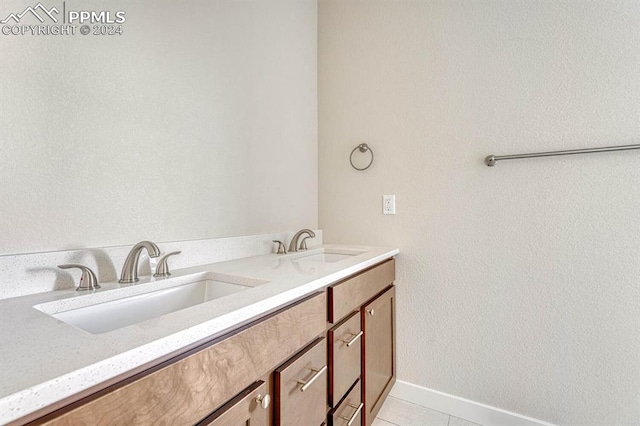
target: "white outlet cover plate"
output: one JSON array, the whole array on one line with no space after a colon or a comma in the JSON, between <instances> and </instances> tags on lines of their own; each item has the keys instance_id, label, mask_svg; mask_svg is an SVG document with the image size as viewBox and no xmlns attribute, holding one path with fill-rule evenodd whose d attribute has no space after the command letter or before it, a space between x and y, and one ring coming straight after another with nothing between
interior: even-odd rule
<instances>
[{"instance_id":1,"label":"white outlet cover plate","mask_svg":"<svg viewBox=\"0 0 640 426\"><path fill-rule=\"evenodd\" d=\"M396 215L395 195L383 195L383 214L388 215Z\"/></svg>"}]
</instances>

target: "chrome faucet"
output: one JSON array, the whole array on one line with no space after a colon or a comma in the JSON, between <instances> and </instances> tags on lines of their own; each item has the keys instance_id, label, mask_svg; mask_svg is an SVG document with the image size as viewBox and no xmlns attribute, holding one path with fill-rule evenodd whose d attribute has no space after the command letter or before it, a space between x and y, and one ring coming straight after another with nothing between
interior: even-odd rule
<instances>
[{"instance_id":1,"label":"chrome faucet","mask_svg":"<svg viewBox=\"0 0 640 426\"><path fill-rule=\"evenodd\" d=\"M289 252L297 252L300 250L305 250L306 248L306 242L302 248L302 244L298 248L298 243L299 239L303 234L307 234L309 238L310 237L313 238L315 237L315 233L311 230L307 229L302 229L294 235L290 244L289 248Z\"/></svg>"},{"instance_id":2,"label":"chrome faucet","mask_svg":"<svg viewBox=\"0 0 640 426\"><path fill-rule=\"evenodd\" d=\"M129 253L124 263L119 283L133 283L139 281L138 274L138 264L139 258L143 249L146 249L150 257L154 258L160 256L160 250L156 244L150 241L142 241L134 246Z\"/></svg>"}]
</instances>

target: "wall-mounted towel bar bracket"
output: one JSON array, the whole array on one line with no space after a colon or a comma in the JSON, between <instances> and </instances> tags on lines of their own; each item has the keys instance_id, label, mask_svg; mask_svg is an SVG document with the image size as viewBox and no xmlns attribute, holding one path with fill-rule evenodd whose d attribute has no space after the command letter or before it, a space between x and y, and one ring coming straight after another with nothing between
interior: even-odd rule
<instances>
[{"instance_id":1,"label":"wall-mounted towel bar bracket","mask_svg":"<svg viewBox=\"0 0 640 426\"><path fill-rule=\"evenodd\" d=\"M566 155L582 154L604 152L620 151L640 149L640 144L636 144L634 145L627 145L606 147L582 149L567 150L543 152L500 156L490 155L485 158L485 164L491 167L495 165L497 161L529 158L542 157Z\"/></svg>"}]
</instances>

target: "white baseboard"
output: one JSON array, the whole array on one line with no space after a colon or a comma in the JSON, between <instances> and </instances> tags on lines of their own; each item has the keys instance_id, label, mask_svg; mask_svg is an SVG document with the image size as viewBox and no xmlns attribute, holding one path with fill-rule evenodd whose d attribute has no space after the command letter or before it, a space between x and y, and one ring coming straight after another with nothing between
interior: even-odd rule
<instances>
[{"instance_id":1,"label":"white baseboard","mask_svg":"<svg viewBox=\"0 0 640 426\"><path fill-rule=\"evenodd\" d=\"M391 396L428 408L438 411L485 426L555 426L553 424L497 408L413 384L398 380L390 392Z\"/></svg>"}]
</instances>

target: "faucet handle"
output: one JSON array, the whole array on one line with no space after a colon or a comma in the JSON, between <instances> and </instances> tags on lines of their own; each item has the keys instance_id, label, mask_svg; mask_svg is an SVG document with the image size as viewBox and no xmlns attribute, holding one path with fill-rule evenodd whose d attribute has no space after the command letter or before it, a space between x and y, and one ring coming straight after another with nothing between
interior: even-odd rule
<instances>
[{"instance_id":1,"label":"faucet handle","mask_svg":"<svg viewBox=\"0 0 640 426\"><path fill-rule=\"evenodd\" d=\"M156 266L156 270L153 276L156 277L164 277L172 275L169 271L167 260L170 256L176 255L181 253L181 251L176 251L163 255Z\"/></svg>"},{"instance_id":2,"label":"faucet handle","mask_svg":"<svg viewBox=\"0 0 640 426\"><path fill-rule=\"evenodd\" d=\"M76 290L79 291L99 289L100 287L97 278L95 274L90 268L83 265L75 264L64 264L62 265L58 265L58 268L65 269L69 269L76 268L81 270L82 274L79 285Z\"/></svg>"},{"instance_id":3,"label":"faucet handle","mask_svg":"<svg viewBox=\"0 0 640 426\"><path fill-rule=\"evenodd\" d=\"M305 236L300 243L298 250L306 250L308 249L306 241L307 239L312 238L309 236Z\"/></svg>"},{"instance_id":4,"label":"faucet handle","mask_svg":"<svg viewBox=\"0 0 640 426\"><path fill-rule=\"evenodd\" d=\"M287 254L286 247L284 243L282 241L278 240L273 240L273 242L278 244L277 253L278 254Z\"/></svg>"}]
</instances>

